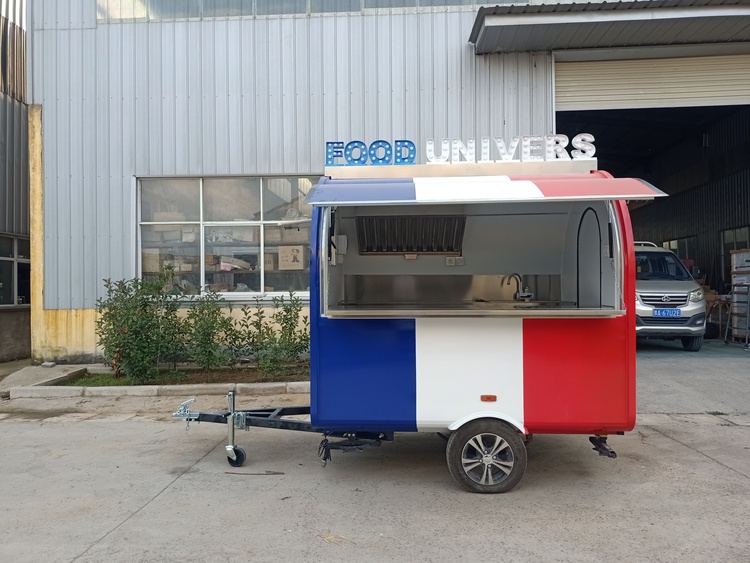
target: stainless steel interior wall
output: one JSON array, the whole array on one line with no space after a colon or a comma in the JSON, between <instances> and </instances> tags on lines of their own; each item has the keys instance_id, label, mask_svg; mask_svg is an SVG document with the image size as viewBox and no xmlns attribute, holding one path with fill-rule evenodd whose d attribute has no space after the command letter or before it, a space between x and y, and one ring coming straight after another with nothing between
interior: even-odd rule
<instances>
[{"instance_id":1,"label":"stainless steel interior wall","mask_svg":"<svg viewBox=\"0 0 750 563\"><path fill-rule=\"evenodd\" d=\"M315 175L323 173L325 141L411 138L417 146L421 163L426 139L545 134L553 129L552 64L549 54L526 54L475 56L468 40L475 15L474 11L373 15L350 15L162 22L96 23L95 0L56 2L34 0L30 14L32 64L29 81L30 101L43 107L45 211L45 308L91 308L103 291L102 278L124 279L136 274L136 176Z\"/></svg>"},{"instance_id":2,"label":"stainless steel interior wall","mask_svg":"<svg viewBox=\"0 0 750 563\"><path fill-rule=\"evenodd\" d=\"M722 289L721 268L721 231L750 225L750 113L750 105L735 111L708 127L704 135L688 139L663 155L654 165L654 170L662 179L655 182L658 187L664 187L671 195L634 210L631 215L636 239L658 242L693 236L697 237L697 250L696 265L706 272L707 282L715 289Z\"/></svg>"}]
</instances>

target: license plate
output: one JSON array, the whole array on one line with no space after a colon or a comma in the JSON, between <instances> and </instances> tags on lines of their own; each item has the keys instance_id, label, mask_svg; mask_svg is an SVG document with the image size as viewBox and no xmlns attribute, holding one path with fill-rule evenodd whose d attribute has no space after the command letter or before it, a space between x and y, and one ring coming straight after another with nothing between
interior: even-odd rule
<instances>
[{"instance_id":1,"label":"license plate","mask_svg":"<svg viewBox=\"0 0 750 563\"><path fill-rule=\"evenodd\" d=\"M676 308L658 308L653 310L653 317L681 317L681 310Z\"/></svg>"}]
</instances>

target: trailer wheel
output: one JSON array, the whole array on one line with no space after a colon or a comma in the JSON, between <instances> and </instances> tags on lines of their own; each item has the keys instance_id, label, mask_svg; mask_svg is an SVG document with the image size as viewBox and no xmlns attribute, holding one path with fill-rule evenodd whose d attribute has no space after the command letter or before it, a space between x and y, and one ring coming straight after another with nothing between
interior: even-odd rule
<instances>
[{"instance_id":1,"label":"trailer wheel","mask_svg":"<svg viewBox=\"0 0 750 563\"><path fill-rule=\"evenodd\" d=\"M455 481L464 489L470 492L485 493L502 493L510 490L522 479L527 463L527 453L522 439L516 430L505 423L495 419L479 419L466 424L450 435L446 452L448 468Z\"/></svg>"},{"instance_id":2,"label":"trailer wheel","mask_svg":"<svg viewBox=\"0 0 750 563\"><path fill-rule=\"evenodd\" d=\"M229 456L227 456L227 460L229 464L233 467L239 467L243 465L246 459L246 454L243 449L238 447L234 447L233 449L236 459L233 459Z\"/></svg>"}]
</instances>

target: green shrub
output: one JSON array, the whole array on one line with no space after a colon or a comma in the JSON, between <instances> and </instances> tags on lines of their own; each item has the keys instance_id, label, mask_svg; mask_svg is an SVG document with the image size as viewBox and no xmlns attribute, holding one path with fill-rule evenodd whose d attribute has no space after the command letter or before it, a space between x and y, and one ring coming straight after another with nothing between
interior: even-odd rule
<instances>
[{"instance_id":1,"label":"green shrub","mask_svg":"<svg viewBox=\"0 0 750 563\"><path fill-rule=\"evenodd\" d=\"M191 299L187 316L188 352L188 358L206 371L228 365L230 358L230 353L226 345L230 341L235 339L232 335L234 329L231 314L231 307L225 306L223 298L213 292L209 292L201 296ZM229 315L224 312L228 309Z\"/></svg>"},{"instance_id":2,"label":"green shrub","mask_svg":"<svg viewBox=\"0 0 750 563\"><path fill-rule=\"evenodd\" d=\"M264 305L256 298L256 310L248 315L245 310L242 314L251 317L249 324L251 328L249 340L252 352L262 373L270 375L277 375L286 371L289 363L299 360L301 355L309 350L309 317L301 317L302 304L300 299L291 292L288 301L283 297L273 297L272 302L274 310L269 319L266 315Z\"/></svg>"},{"instance_id":3,"label":"green shrub","mask_svg":"<svg viewBox=\"0 0 750 563\"><path fill-rule=\"evenodd\" d=\"M110 279L104 280L106 297L97 301L98 318L96 324L96 333L106 361L111 365L117 375L125 374L135 383L141 383L153 378L158 372L158 363L163 362L175 362L184 349L181 323L177 316L178 303L164 291L171 279L171 272L166 271L154 280L131 279L114 282Z\"/></svg>"},{"instance_id":4,"label":"green shrub","mask_svg":"<svg viewBox=\"0 0 750 563\"><path fill-rule=\"evenodd\" d=\"M244 307L238 319L233 319L231 307L216 293L210 292L198 297L181 298L181 292L175 288L173 269L169 267L155 280L134 279L118 281L104 280L106 297L97 301L98 317L96 329L99 346L118 377L125 375L136 385L155 379L161 364L171 363L175 372L178 362L189 360L207 371L253 356L262 374L281 375L309 349L309 318L301 317L302 301L291 292L288 297L275 297L272 301L273 312L268 315L264 304L257 297L255 309ZM177 313L181 307L189 308L184 319Z\"/></svg>"}]
</instances>

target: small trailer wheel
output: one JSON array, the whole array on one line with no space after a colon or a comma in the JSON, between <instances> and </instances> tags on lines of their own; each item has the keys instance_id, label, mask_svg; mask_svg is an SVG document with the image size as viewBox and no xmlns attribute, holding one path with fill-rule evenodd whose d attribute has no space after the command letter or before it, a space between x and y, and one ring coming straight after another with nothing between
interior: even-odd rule
<instances>
[{"instance_id":1,"label":"small trailer wheel","mask_svg":"<svg viewBox=\"0 0 750 563\"><path fill-rule=\"evenodd\" d=\"M239 467L243 465L246 459L246 454L243 449L238 447L234 447L233 449L236 459L233 459L229 456L227 456L227 460L231 467Z\"/></svg>"},{"instance_id":2,"label":"small trailer wheel","mask_svg":"<svg viewBox=\"0 0 750 563\"><path fill-rule=\"evenodd\" d=\"M480 493L503 493L512 489L521 479L525 471L527 463L527 455L523 440L518 431L502 421L494 419L479 419L467 423L451 434L446 451L447 464L452 477L466 491Z\"/></svg>"}]
</instances>

